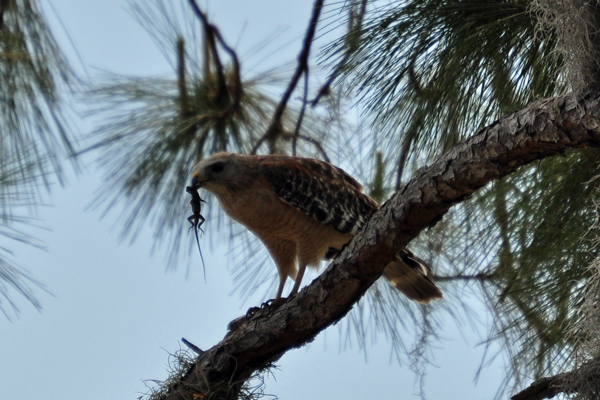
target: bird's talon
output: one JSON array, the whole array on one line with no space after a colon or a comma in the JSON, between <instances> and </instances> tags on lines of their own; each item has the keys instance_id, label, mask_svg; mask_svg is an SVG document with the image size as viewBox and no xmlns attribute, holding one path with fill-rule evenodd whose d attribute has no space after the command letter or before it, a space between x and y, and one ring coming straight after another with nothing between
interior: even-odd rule
<instances>
[{"instance_id":1,"label":"bird's talon","mask_svg":"<svg viewBox=\"0 0 600 400\"><path fill-rule=\"evenodd\" d=\"M247 319L253 317L256 313L262 309L262 307L252 307L250 308L249 308L246 314L246 317Z\"/></svg>"},{"instance_id":2,"label":"bird's talon","mask_svg":"<svg viewBox=\"0 0 600 400\"><path fill-rule=\"evenodd\" d=\"M261 309L267 308L271 310L273 310L277 308L285 302L287 300L284 298L279 298L275 299L270 299L265 302L261 305Z\"/></svg>"}]
</instances>

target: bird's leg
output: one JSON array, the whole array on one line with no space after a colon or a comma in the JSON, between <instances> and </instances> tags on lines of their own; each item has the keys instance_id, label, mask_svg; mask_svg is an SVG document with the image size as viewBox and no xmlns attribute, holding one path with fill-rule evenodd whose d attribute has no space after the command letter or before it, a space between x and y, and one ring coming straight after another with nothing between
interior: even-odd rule
<instances>
[{"instance_id":1,"label":"bird's leg","mask_svg":"<svg viewBox=\"0 0 600 400\"><path fill-rule=\"evenodd\" d=\"M260 307L264 307L267 306L271 308L277 307L278 306L284 302L285 300L282 296L283 291L287 277L286 275L280 274L280 282L277 293L275 299L268 300Z\"/></svg>"},{"instance_id":2,"label":"bird's leg","mask_svg":"<svg viewBox=\"0 0 600 400\"><path fill-rule=\"evenodd\" d=\"M286 299L285 299L281 297L283 293L283 287L285 286L285 282L287 279L287 275L281 274L280 272L279 277L279 287L277 290L277 296L273 299L265 301L262 305L261 308L270 307L268 308L272 309L279 306L284 303Z\"/></svg>"},{"instance_id":3,"label":"bird's leg","mask_svg":"<svg viewBox=\"0 0 600 400\"><path fill-rule=\"evenodd\" d=\"M259 310L267 307L271 309L278 306L282 304L286 300L282 296L283 290L287 279L287 275L280 274L280 282L277 293L276 298L268 300L263 303L260 308L254 307L250 308L247 313L247 316L250 316L254 314Z\"/></svg>"},{"instance_id":4,"label":"bird's leg","mask_svg":"<svg viewBox=\"0 0 600 400\"><path fill-rule=\"evenodd\" d=\"M277 293L276 298L275 297L274 301L279 301L281 300L284 287L285 283L287 279L287 275L280 274L280 282Z\"/></svg>"},{"instance_id":5,"label":"bird's leg","mask_svg":"<svg viewBox=\"0 0 600 400\"><path fill-rule=\"evenodd\" d=\"M247 312L245 317L239 321L235 320L230 323L229 330L231 331L237 329L237 327L241 326L241 323L257 314L260 311L266 308L272 310L278 307L286 301L286 299L282 297L283 290L287 279L287 274L280 273L280 282L277 293L276 298L268 300L261 305L261 307L251 307ZM292 291L290 297L298 291L299 284L305 271L306 265L301 267L296 277L296 282Z\"/></svg>"},{"instance_id":6,"label":"bird's leg","mask_svg":"<svg viewBox=\"0 0 600 400\"><path fill-rule=\"evenodd\" d=\"M302 279L306 269L307 265L303 263L300 267L296 276L294 286L289 296L290 297L296 294L299 290Z\"/></svg>"}]
</instances>

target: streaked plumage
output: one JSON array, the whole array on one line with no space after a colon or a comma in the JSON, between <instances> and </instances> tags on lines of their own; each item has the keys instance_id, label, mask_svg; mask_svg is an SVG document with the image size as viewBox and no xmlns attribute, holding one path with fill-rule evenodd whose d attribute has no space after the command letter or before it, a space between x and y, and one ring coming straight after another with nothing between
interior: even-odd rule
<instances>
[{"instance_id":1,"label":"streaked plumage","mask_svg":"<svg viewBox=\"0 0 600 400\"><path fill-rule=\"evenodd\" d=\"M256 234L266 246L274 260L280 274L280 283L276 299L281 298L283 287L288 276L296 280L291 296L298 291L306 266L318 266L321 260L335 255L364 225L379 206L375 201L361 191L363 186L341 169L322 161L306 158L274 155L266 156L251 156L232 153L218 153L200 162L194 169L192 186L198 188L203 187L215 195L226 213ZM442 296L441 292L427 276L428 270L424 263L407 250L401 250L396 261L387 265L383 275L397 288L413 300L425 302Z\"/></svg>"},{"instance_id":2,"label":"streaked plumage","mask_svg":"<svg viewBox=\"0 0 600 400\"><path fill-rule=\"evenodd\" d=\"M260 170L264 175L270 187L279 198L305 214L309 215L322 223L332 227L341 233L353 236L359 231L369 218L371 214L379 208L376 202L362 192L362 187L357 181L342 170L330 164L316 160L307 158L276 156L270 156L268 160L262 162Z\"/></svg>"}]
</instances>

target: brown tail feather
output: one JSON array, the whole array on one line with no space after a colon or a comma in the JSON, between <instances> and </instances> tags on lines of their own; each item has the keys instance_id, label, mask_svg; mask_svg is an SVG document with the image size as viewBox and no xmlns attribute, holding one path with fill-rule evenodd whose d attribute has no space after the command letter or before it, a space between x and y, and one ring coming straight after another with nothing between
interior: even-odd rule
<instances>
[{"instance_id":1,"label":"brown tail feather","mask_svg":"<svg viewBox=\"0 0 600 400\"><path fill-rule=\"evenodd\" d=\"M400 291L412 300L427 303L431 300L436 299L441 299L443 296L441 291L428 277L430 269L425 262L421 260L408 250L404 249L398 253L397 260L388 264L384 270L383 275L388 280Z\"/></svg>"}]
</instances>

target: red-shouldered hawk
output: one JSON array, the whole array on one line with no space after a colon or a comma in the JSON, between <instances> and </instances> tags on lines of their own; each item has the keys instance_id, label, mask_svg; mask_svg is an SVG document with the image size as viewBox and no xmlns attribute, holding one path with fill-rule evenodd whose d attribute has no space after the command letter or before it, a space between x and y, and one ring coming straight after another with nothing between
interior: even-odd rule
<instances>
[{"instance_id":1,"label":"red-shouldered hawk","mask_svg":"<svg viewBox=\"0 0 600 400\"><path fill-rule=\"evenodd\" d=\"M343 170L323 161L307 158L276 155L263 156L228 153L218 153L198 163L193 170L192 186L196 189L204 188L216 196L225 212L232 218L248 228L264 243L278 268L280 279L276 300L280 299L288 276L296 281L290 295L294 295L299 289L306 266L317 267L322 259L331 259L360 230L379 206L374 200L362 192L362 186ZM405 248L399 252L396 260L387 265L383 274L394 286L412 300L425 302L442 297L442 293L428 277L428 266Z\"/></svg>"}]
</instances>

